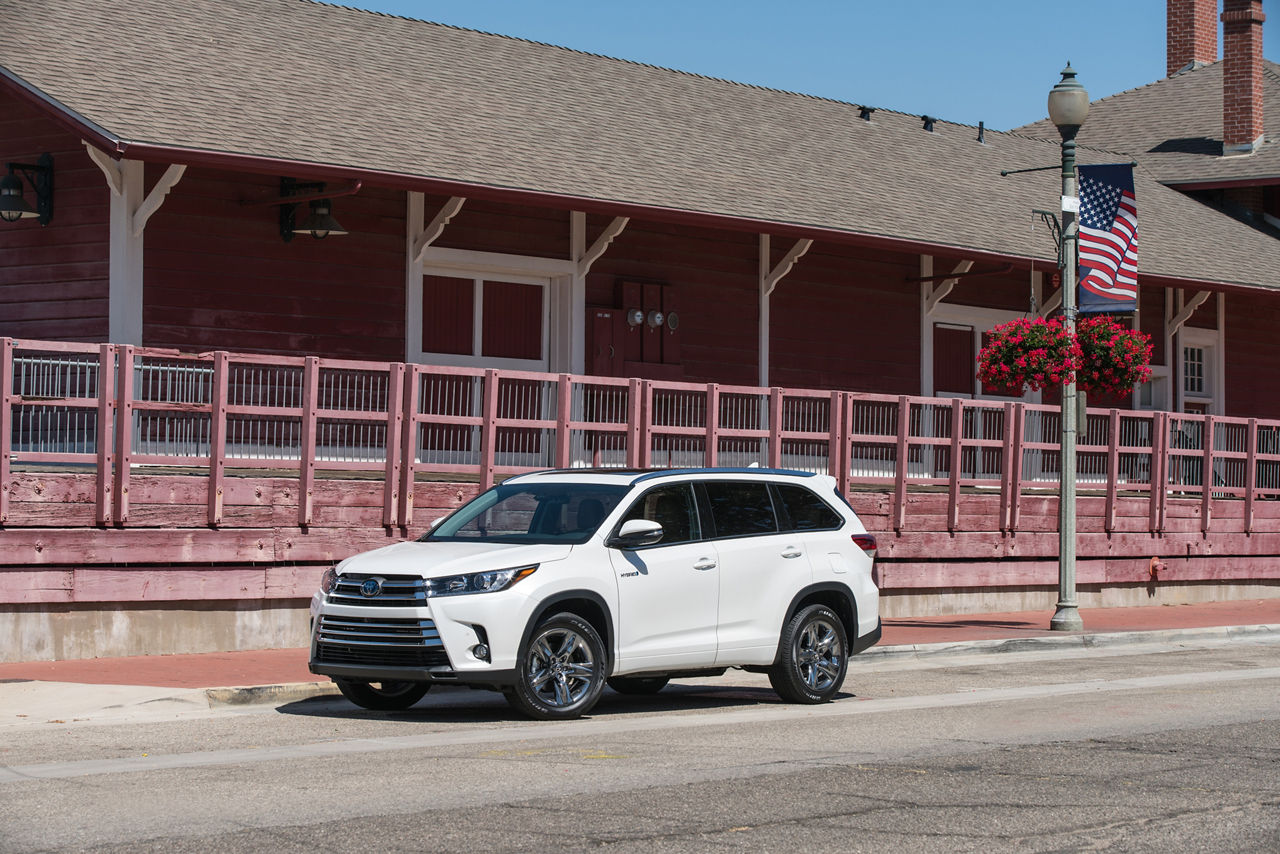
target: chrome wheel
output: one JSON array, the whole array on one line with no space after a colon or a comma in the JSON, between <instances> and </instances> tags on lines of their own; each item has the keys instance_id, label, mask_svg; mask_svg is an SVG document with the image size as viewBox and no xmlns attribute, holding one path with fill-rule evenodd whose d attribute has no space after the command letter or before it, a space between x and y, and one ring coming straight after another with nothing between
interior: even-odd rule
<instances>
[{"instance_id":1,"label":"chrome wheel","mask_svg":"<svg viewBox=\"0 0 1280 854\"><path fill-rule=\"evenodd\" d=\"M532 633L526 650L519 663L516 681L506 695L511 704L532 717L543 719L563 719L576 718L589 711L597 702L604 688L607 665L605 648L595 628L578 615L566 612L555 615L537 624Z\"/></svg>"},{"instance_id":2,"label":"chrome wheel","mask_svg":"<svg viewBox=\"0 0 1280 854\"><path fill-rule=\"evenodd\" d=\"M848 662L846 634L843 621L832 609L824 605L814 604L800 609L784 626L780 637L778 659L768 672L771 684L782 699L790 702L812 704L828 702L837 694L845 678Z\"/></svg>"},{"instance_id":3,"label":"chrome wheel","mask_svg":"<svg viewBox=\"0 0 1280 854\"><path fill-rule=\"evenodd\" d=\"M581 701L590 690L597 671L595 656L581 635L568 628L553 628L540 633L530 644L528 664L528 684L532 694L548 706L559 708L569 707Z\"/></svg>"},{"instance_id":4,"label":"chrome wheel","mask_svg":"<svg viewBox=\"0 0 1280 854\"><path fill-rule=\"evenodd\" d=\"M800 636L797 662L801 677L811 690L817 692L826 692L843 673L844 659L843 646L834 626L825 620L815 619L806 625Z\"/></svg>"}]
</instances>

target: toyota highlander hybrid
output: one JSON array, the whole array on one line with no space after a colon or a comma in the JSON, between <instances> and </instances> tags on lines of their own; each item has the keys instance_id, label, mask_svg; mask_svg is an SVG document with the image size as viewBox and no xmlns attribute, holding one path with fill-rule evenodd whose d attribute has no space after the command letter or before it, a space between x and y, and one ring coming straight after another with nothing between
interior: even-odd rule
<instances>
[{"instance_id":1,"label":"toyota highlander hybrid","mask_svg":"<svg viewBox=\"0 0 1280 854\"><path fill-rule=\"evenodd\" d=\"M878 642L881 632L874 572L875 543L829 476L782 470L754 469L556 470L514 476L479 495L418 538L347 558L327 573L310 606L313 624L310 670L332 677L348 700L369 709L409 708L436 682L500 690L514 707L537 719L580 717L595 705L606 684L622 694L657 693L673 678L716 675L732 667L765 674L784 701L826 703L841 689L850 656Z\"/></svg>"}]
</instances>

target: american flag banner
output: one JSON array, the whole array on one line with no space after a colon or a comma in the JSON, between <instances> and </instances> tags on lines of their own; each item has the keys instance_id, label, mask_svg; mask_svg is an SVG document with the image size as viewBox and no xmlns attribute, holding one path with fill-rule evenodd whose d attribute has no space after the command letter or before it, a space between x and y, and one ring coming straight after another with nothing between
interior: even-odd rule
<instances>
[{"instance_id":1,"label":"american flag banner","mask_svg":"<svg viewBox=\"0 0 1280 854\"><path fill-rule=\"evenodd\" d=\"M1137 309L1137 218L1132 165L1127 164L1079 166L1080 182L1079 260L1080 270L1079 307L1080 312L1131 312Z\"/></svg>"}]
</instances>

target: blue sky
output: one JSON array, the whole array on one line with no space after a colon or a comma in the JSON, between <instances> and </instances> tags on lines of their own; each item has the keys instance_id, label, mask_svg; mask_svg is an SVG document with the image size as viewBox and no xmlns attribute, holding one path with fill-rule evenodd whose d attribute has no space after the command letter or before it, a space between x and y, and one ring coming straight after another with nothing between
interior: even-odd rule
<instances>
[{"instance_id":1,"label":"blue sky","mask_svg":"<svg viewBox=\"0 0 1280 854\"><path fill-rule=\"evenodd\" d=\"M794 0L784 3L749 0L444 0L344 0L347 5L509 35L697 73L966 123L1004 130L1045 116L1045 97L1069 59L1094 99L1151 82L1165 75L1165 0L1077 0L1065 4L1030 0Z\"/></svg>"}]
</instances>

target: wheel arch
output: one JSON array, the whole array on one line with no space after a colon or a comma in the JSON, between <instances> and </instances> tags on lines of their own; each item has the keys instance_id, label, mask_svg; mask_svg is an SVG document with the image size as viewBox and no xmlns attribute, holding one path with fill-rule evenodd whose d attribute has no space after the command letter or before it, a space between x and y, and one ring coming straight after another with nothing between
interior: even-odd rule
<instances>
[{"instance_id":1,"label":"wheel arch","mask_svg":"<svg viewBox=\"0 0 1280 854\"><path fill-rule=\"evenodd\" d=\"M780 637L782 628L803 608L817 604L824 605L832 610L842 621L848 643L852 646L858 635L857 606L852 594L848 587L837 582L822 582L807 586L798 592L793 598L784 614L779 630ZM776 664L781 653L780 649L775 655Z\"/></svg>"},{"instance_id":2,"label":"wheel arch","mask_svg":"<svg viewBox=\"0 0 1280 854\"><path fill-rule=\"evenodd\" d=\"M545 599L533 613L524 628L519 647L520 661L525 656L535 627L548 616L561 612L573 613L588 622L599 634L604 647L606 659L606 674L612 674L614 663L614 635L612 613L604 598L594 591L582 589L559 592Z\"/></svg>"}]
</instances>

